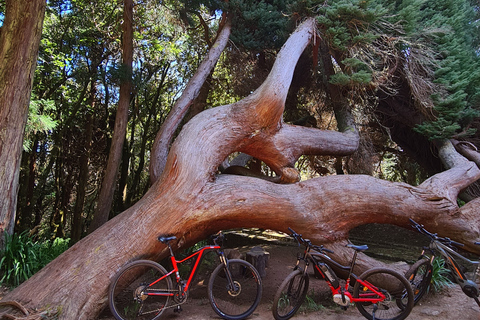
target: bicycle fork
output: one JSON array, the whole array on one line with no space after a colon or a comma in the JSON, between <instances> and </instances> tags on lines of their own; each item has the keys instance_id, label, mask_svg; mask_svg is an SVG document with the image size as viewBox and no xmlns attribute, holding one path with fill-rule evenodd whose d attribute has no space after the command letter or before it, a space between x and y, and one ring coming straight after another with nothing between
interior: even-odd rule
<instances>
[{"instance_id":1,"label":"bicycle fork","mask_svg":"<svg viewBox=\"0 0 480 320\"><path fill-rule=\"evenodd\" d=\"M238 295L239 292L241 288L240 289L240 284L233 279L232 275L228 266L228 260L225 255L226 254L222 251L218 253L221 262L224 266L225 275L228 284L226 289L229 295L234 296Z\"/></svg>"}]
</instances>

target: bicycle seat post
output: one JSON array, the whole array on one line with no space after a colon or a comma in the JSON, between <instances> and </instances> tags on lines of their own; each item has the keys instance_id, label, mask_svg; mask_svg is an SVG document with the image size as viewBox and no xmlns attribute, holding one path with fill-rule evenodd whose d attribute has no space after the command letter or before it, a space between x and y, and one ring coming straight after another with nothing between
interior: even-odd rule
<instances>
[{"instance_id":1,"label":"bicycle seat post","mask_svg":"<svg viewBox=\"0 0 480 320\"><path fill-rule=\"evenodd\" d=\"M349 278L353 272L354 267L356 262L358 252L364 251L368 249L368 246L364 245L359 246L351 244L347 244L347 247L354 249L354 254L351 263L348 279Z\"/></svg>"}]
</instances>

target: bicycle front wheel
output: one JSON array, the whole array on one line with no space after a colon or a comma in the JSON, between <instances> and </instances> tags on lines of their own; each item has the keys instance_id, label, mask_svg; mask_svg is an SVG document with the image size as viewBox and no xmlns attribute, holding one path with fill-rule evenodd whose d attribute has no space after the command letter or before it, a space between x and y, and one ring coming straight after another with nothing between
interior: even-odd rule
<instances>
[{"instance_id":1,"label":"bicycle front wheel","mask_svg":"<svg viewBox=\"0 0 480 320\"><path fill-rule=\"evenodd\" d=\"M418 303L423 296L427 293L431 282L432 276L433 267L428 259L421 259L411 266L409 270L405 274L405 276L411 284L414 294L414 304Z\"/></svg>"},{"instance_id":2,"label":"bicycle front wheel","mask_svg":"<svg viewBox=\"0 0 480 320\"><path fill-rule=\"evenodd\" d=\"M309 283L309 279L308 275L298 268L287 276L278 289L274 297L272 311L273 315L276 320L285 320L291 318L299 309L305 299L308 289Z\"/></svg>"},{"instance_id":3,"label":"bicycle front wheel","mask_svg":"<svg viewBox=\"0 0 480 320\"><path fill-rule=\"evenodd\" d=\"M379 320L401 320L406 318L410 313L414 305L414 298L411 286L407 279L397 272L386 268L373 268L363 273L356 282L353 291L353 295L354 299L383 299L376 303L365 301L357 301L356 306L360 313L366 318L370 320L374 319ZM382 298L381 294L386 297Z\"/></svg>"},{"instance_id":4,"label":"bicycle front wheel","mask_svg":"<svg viewBox=\"0 0 480 320\"><path fill-rule=\"evenodd\" d=\"M153 285L150 285L168 273L164 267L155 262L147 260L139 260L128 264L119 271L112 282L109 291L109 307L114 317L118 320L128 320L132 319L141 320L152 320L159 319L168 303L169 299L168 295L172 287L171 280L168 276Z\"/></svg>"},{"instance_id":5,"label":"bicycle front wheel","mask_svg":"<svg viewBox=\"0 0 480 320\"><path fill-rule=\"evenodd\" d=\"M259 304L262 293L262 285L260 276L257 270L249 263L240 259L232 259L227 261L227 268L222 264L217 267L211 275L208 285L208 295L212 308L217 314L223 318L232 320L243 319L251 315Z\"/></svg>"}]
</instances>

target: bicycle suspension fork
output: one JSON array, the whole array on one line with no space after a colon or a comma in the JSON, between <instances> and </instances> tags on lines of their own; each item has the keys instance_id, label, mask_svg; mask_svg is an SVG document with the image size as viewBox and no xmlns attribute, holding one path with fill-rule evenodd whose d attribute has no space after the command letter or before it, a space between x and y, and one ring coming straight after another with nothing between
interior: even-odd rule
<instances>
[{"instance_id":1,"label":"bicycle suspension fork","mask_svg":"<svg viewBox=\"0 0 480 320\"><path fill-rule=\"evenodd\" d=\"M235 292L239 289L232 277L232 275L228 266L228 260L223 250L219 249L217 251L221 264L223 264L225 272L225 275L227 279L228 285L228 291L231 292Z\"/></svg>"}]
</instances>

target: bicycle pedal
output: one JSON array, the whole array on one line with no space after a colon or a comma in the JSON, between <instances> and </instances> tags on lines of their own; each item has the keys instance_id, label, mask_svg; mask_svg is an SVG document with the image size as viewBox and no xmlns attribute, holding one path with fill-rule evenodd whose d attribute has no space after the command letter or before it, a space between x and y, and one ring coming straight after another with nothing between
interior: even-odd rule
<instances>
[{"instance_id":1,"label":"bicycle pedal","mask_svg":"<svg viewBox=\"0 0 480 320\"><path fill-rule=\"evenodd\" d=\"M181 306L176 306L178 307L174 308L174 312L176 313L180 313L182 310Z\"/></svg>"}]
</instances>

